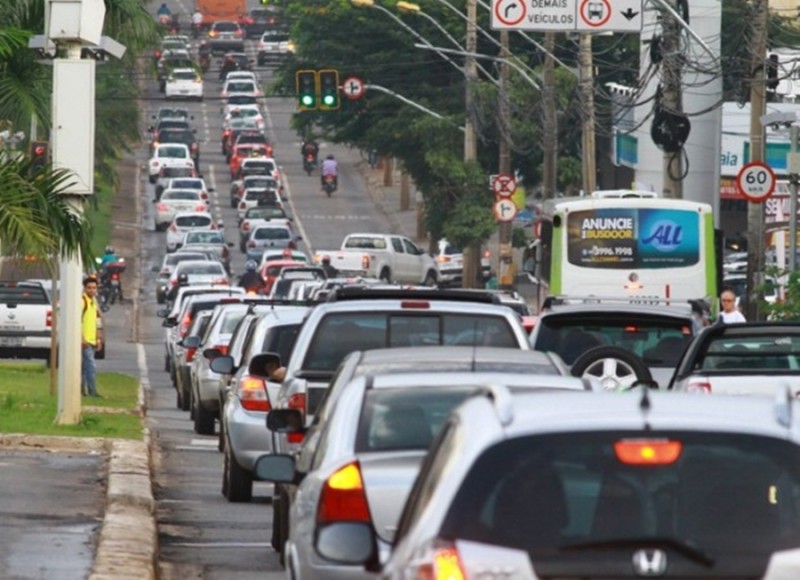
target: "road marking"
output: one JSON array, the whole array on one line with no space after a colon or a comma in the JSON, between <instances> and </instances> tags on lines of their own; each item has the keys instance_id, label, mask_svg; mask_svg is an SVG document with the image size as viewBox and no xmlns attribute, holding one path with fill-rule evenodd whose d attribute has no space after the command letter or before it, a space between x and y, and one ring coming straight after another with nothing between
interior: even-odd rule
<instances>
[{"instance_id":1,"label":"road marking","mask_svg":"<svg viewBox=\"0 0 800 580\"><path fill-rule=\"evenodd\" d=\"M271 547L271 543L267 542L211 542L197 543L184 542L180 543L170 543L168 547L200 548L255 548L262 549L267 547Z\"/></svg>"},{"instance_id":2,"label":"road marking","mask_svg":"<svg viewBox=\"0 0 800 580\"><path fill-rule=\"evenodd\" d=\"M200 446L207 446L216 448L218 444L218 440L216 438L212 439L208 438L206 439L192 439L190 442L191 445Z\"/></svg>"},{"instance_id":3,"label":"road marking","mask_svg":"<svg viewBox=\"0 0 800 580\"><path fill-rule=\"evenodd\" d=\"M189 451L210 452L219 453L216 448L206 447L200 447L188 445L178 445L170 448L176 450Z\"/></svg>"},{"instance_id":4,"label":"road marking","mask_svg":"<svg viewBox=\"0 0 800 580\"><path fill-rule=\"evenodd\" d=\"M369 219L364 216L354 215L333 215L313 214L305 215L305 219L310 220L360 220Z\"/></svg>"}]
</instances>

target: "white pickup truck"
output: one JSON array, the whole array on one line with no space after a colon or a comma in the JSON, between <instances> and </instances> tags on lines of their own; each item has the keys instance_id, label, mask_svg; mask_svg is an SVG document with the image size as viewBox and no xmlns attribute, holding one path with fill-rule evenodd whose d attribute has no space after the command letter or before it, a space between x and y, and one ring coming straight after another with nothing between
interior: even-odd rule
<instances>
[{"instance_id":1,"label":"white pickup truck","mask_svg":"<svg viewBox=\"0 0 800 580\"><path fill-rule=\"evenodd\" d=\"M324 256L329 256L334 267L344 276L358 276L378 278L386 282L393 282L433 286L437 285L437 269L435 261L426 251L418 247L410 239L398 235L367 233L354 233L345 237L339 250L317 250L315 260L318 264Z\"/></svg>"},{"instance_id":2,"label":"white pickup truck","mask_svg":"<svg viewBox=\"0 0 800 580\"><path fill-rule=\"evenodd\" d=\"M52 325L52 310L50 294L41 283L32 281L24 282L0 282L0 357L21 358L48 358L50 351L50 340Z\"/></svg>"}]
</instances>

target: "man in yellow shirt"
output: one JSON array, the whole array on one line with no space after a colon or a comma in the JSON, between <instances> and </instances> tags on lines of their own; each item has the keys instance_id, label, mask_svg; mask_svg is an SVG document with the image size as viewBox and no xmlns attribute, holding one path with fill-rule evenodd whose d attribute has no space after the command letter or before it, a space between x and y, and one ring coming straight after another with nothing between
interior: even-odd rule
<instances>
[{"instance_id":1,"label":"man in yellow shirt","mask_svg":"<svg viewBox=\"0 0 800 580\"><path fill-rule=\"evenodd\" d=\"M99 306L96 297L98 286L98 279L94 276L89 276L84 279L83 285L84 289L82 299L82 379L81 383L82 394L92 397L100 397L96 389L96 379L95 352L102 347L102 337L98 332L98 320L100 316Z\"/></svg>"}]
</instances>

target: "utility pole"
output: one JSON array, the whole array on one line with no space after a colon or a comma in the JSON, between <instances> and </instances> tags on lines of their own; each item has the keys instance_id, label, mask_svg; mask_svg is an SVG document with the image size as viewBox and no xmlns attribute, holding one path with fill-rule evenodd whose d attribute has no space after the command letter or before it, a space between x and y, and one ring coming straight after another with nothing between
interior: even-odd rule
<instances>
[{"instance_id":1,"label":"utility pole","mask_svg":"<svg viewBox=\"0 0 800 580\"><path fill-rule=\"evenodd\" d=\"M751 59L750 100L750 161L764 161L764 128L760 122L766 108L766 89L765 68L767 44L768 0L753 0L752 21L752 39L750 49ZM748 320L755 321L759 320L758 297L758 287L762 283L764 266L764 208L762 203L748 203L748 238L747 287L748 297L745 316Z\"/></svg>"},{"instance_id":2,"label":"utility pole","mask_svg":"<svg viewBox=\"0 0 800 580\"><path fill-rule=\"evenodd\" d=\"M543 149L542 176L542 191L544 199L552 199L555 195L557 187L557 157L558 129L555 99L555 62L553 56L555 49L555 32L545 32L545 41L546 55L544 63L542 99L543 113L542 133Z\"/></svg>"},{"instance_id":3,"label":"utility pole","mask_svg":"<svg viewBox=\"0 0 800 580\"><path fill-rule=\"evenodd\" d=\"M465 49L468 54L465 61L465 114L464 151L464 161L468 162L477 160L477 139L474 120L473 88L477 78L477 69L474 54L477 48L477 0L466 0L466 13L467 19L465 45ZM480 260L480 248L474 245L463 248L464 256L462 283L463 288L473 288L477 286Z\"/></svg>"},{"instance_id":4,"label":"utility pole","mask_svg":"<svg viewBox=\"0 0 800 580\"><path fill-rule=\"evenodd\" d=\"M683 63L680 54L680 25L671 14L665 13L662 16L662 28L663 34L662 47L662 86L661 105L666 111L678 113L683 111L682 103L681 70ZM683 178L682 149L676 152L663 152L663 193L666 198L683 199L682 182ZM665 0L672 8L676 8L676 0Z\"/></svg>"},{"instance_id":5,"label":"utility pole","mask_svg":"<svg viewBox=\"0 0 800 580\"><path fill-rule=\"evenodd\" d=\"M589 196L596 188L595 120L593 58L592 49L592 35L584 32L580 37L579 64L580 70L579 81L583 115L582 140L582 186L585 194Z\"/></svg>"},{"instance_id":6,"label":"utility pole","mask_svg":"<svg viewBox=\"0 0 800 580\"><path fill-rule=\"evenodd\" d=\"M510 68L506 62L502 62L500 68L498 124L500 128L499 156L498 169L499 174L511 174L512 170L511 165L509 136L510 126L510 107L508 85ZM514 284L514 277L512 239L512 223L504 222L499 224L499 243L498 286L502 289L512 289ZM509 39L508 30L500 30L500 39L501 47L500 58L509 59Z\"/></svg>"}]
</instances>

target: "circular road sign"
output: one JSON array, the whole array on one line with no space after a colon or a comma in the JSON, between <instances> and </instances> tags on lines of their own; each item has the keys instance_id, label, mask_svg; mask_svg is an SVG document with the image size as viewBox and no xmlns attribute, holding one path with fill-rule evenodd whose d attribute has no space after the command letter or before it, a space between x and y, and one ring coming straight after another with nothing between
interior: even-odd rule
<instances>
[{"instance_id":1,"label":"circular road sign","mask_svg":"<svg viewBox=\"0 0 800 580\"><path fill-rule=\"evenodd\" d=\"M505 173L501 173L494 176L492 183L492 189L496 196L503 198L510 198L514 193L516 189L516 182L514 176Z\"/></svg>"},{"instance_id":2,"label":"circular road sign","mask_svg":"<svg viewBox=\"0 0 800 580\"><path fill-rule=\"evenodd\" d=\"M355 76L350 76L343 80L342 87L346 97L351 100L357 100L363 97L366 89L363 80Z\"/></svg>"},{"instance_id":3,"label":"circular road sign","mask_svg":"<svg viewBox=\"0 0 800 580\"><path fill-rule=\"evenodd\" d=\"M517 0L494 0L494 14L497 21L502 27L514 27L523 21L527 13L527 9L525 3Z\"/></svg>"},{"instance_id":4,"label":"circular road sign","mask_svg":"<svg viewBox=\"0 0 800 580\"><path fill-rule=\"evenodd\" d=\"M601 27L608 22L612 15L612 9L609 0L583 0L580 7L580 16L582 20L586 25L597 28Z\"/></svg>"},{"instance_id":5,"label":"circular road sign","mask_svg":"<svg viewBox=\"0 0 800 580\"><path fill-rule=\"evenodd\" d=\"M759 203L764 201L774 192L776 184L776 178L772 169L766 163L756 161L747 164L739 171L736 181L737 188L748 201L755 203Z\"/></svg>"},{"instance_id":6,"label":"circular road sign","mask_svg":"<svg viewBox=\"0 0 800 580\"><path fill-rule=\"evenodd\" d=\"M493 211L496 221L504 223L508 223L513 221L517 213L517 209L516 205L512 200L505 198L501 198L494 203Z\"/></svg>"}]
</instances>

